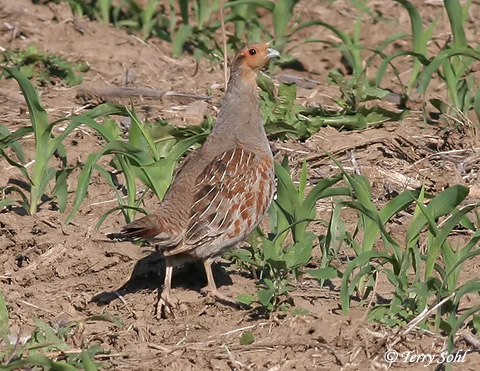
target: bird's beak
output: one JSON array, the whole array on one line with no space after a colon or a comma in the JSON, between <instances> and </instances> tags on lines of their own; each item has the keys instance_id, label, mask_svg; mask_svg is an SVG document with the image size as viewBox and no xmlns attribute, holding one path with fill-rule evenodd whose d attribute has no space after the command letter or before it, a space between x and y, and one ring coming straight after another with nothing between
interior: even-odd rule
<instances>
[{"instance_id":1,"label":"bird's beak","mask_svg":"<svg viewBox=\"0 0 480 371\"><path fill-rule=\"evenodd\" d=\"M266 56L267 58L271 58L280 57L280 53L276 50L272 48L267 48L268 54Z\"/></svg>"}]
</instances>

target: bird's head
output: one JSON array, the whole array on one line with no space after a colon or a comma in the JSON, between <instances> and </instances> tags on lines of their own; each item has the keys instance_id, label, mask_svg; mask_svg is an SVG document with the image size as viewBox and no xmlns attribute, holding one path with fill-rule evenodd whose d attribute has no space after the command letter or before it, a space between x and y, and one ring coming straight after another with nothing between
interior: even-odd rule
<instances>
[{"instance_id":1,"label":"bird's head","mask_svg":"<svg viewBox=\"0 0 480 371\"><path fill-rule=\"evenodd\" d=\"M266 43L251 43L239 50L233 62L232 70L232 74L235 78L240 77L252 87L256 87L256 74L263 66L267 64L270 59L280 56L280 53L276 50L272 48Z\"/></svg>"},{"instance_id":2,"label":"bird's head","mask_svg":"<svg viewBox=\"0 0 480 371\"><path fill-rule=\"evenodd\" d=\"M258 70L266 64L271 59L275 57L279 57L280 53L276 50L270 47L265 43L253 43L247 45L238 52L234 60L234 66L239 64L243 68L249 68L253 70Z\"/></svg>"}]
</instances>

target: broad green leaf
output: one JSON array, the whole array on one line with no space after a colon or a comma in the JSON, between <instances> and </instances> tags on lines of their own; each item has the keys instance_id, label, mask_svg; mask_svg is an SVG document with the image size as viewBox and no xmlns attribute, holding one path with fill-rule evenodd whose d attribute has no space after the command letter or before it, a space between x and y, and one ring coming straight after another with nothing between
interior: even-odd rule
<instances>
[{"instance_id":1,"label":"broad green leaf","mask_svg":"<svg viewBox=\"0 0 480 371\"><path fill-rule=\"evenodd\" d=\"M259 301L263 307L268 307L270 303L274 297L274 290L270 289L261 289L263 290L258 290L257 294Z\"/></svg>"},{"instance_id":2,"label":"broad green leaf","mask_svg":"<svg viewBox=\"0 0 480 371\"><path fill-rule=\"evenodd\" d=\"M255 301L255 297L249 294L240 294L237 296L237 300L241 303L242 303L246 305L250 305Z\"/></svg>"},{"instance_id":3,"label":"broad green leaf","mask_svg":"<svg viewBox=\"0 0 480 371\"><path fill-rule=\"evenodd\" d=\"M253 333L250 331L245 331L240 338L240 340L239 340L241 345L247 345L251 344L255 341L254 338Z\"/></svg>"},{"instance_id":4,"label":"broad green leaf","mask_svg":"<svg viewBox=\"0 0 480 371\"><path fill-rule=\"evenodd\" d=\"M82 350L81 357L82 363L85 370L86 371L97 371L98 369L95 363L86 350Z\"/></svg>"},{"instance_id":5,"label":"broad green leaf","mask_svg":"<svg viewBox=\"0 0 480 371\"><path fill-rule=\"evenodd\" d=\"M313 240L316 236L311 233L305 239L292 245L287 248L285 253L284 260L285 260L287 269L291 270L298 267L306 265L312 256Z\"/></svg>"},{"instance_id":6,"label":"broad green leaf","mask_svg":"<svg viewBox=\"0 0 480 371\"><path fill-rule=\"evenodd\" d=\"M325 267L327 268L315 269L310 269L305 271L305 273L309 274L311 276L319 280L327 280L335 278L341 276L340 272L337 269L333 267Z\"/></svg>"}]
</instances>

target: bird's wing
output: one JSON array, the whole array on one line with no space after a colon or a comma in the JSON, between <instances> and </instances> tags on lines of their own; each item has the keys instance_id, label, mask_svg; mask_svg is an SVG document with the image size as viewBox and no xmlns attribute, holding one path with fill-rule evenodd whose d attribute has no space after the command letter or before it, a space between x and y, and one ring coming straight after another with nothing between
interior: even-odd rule
<instances>
[{"instance_id":1,"label":"bird's wing","mask_svg":"<svg viewBox=\"0 0 480 371\"><path fill-rule=\"evenodd\" d=\"M179 244L182 239L182 230L184 230L184 226L178 224L177 219L179 215L175 215L175 211L171 208L145 216L126 225L122 228L121 237L128 239L145 239L162 248L173 248ZM177 177L190 161L194 161L199 152L198 149L187 155L177 168L174 173L172 185ZM164 199L168 198L169 189ZM161 207L165 205L161 202Z\"/></svg>"},{"instance_id":2,"label":"bird's wing","mask_svg":"<svg viewBox=\"0 0 480 371\"><path fill-rule=\"evenodd\" d=\"M186 232L182 242L173 249L164 251L164 255L173 255L187 252L193 250L198 246L211 243L215 239L220 238L227 242L245 234L256 226L259 220L265 213L271 201L274 188L273 169L272 159L269 155L262 156L245 149L238 147L218 156L208 165L196 180L193 191L195 195Z\"/></svg>"}]
</instances>

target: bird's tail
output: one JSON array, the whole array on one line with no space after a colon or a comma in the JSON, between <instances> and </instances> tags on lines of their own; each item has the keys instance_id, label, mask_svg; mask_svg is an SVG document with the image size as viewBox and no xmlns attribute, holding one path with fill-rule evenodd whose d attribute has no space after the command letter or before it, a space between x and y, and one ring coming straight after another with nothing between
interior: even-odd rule
<instances>
[{"instance_id":1,"label":"bird's tail","mask_svg":"<svg viewBox=\"0 0 480 371\"><path fill-rule=\"evenodd\" d=\"M107 235L108 238L117 240L122 241L129 241L143 239L149 239L154 237L162 232L161 224L155 214L151 214L125 225L119 233L112 233Z\"/></svg>"}]
</instances>

